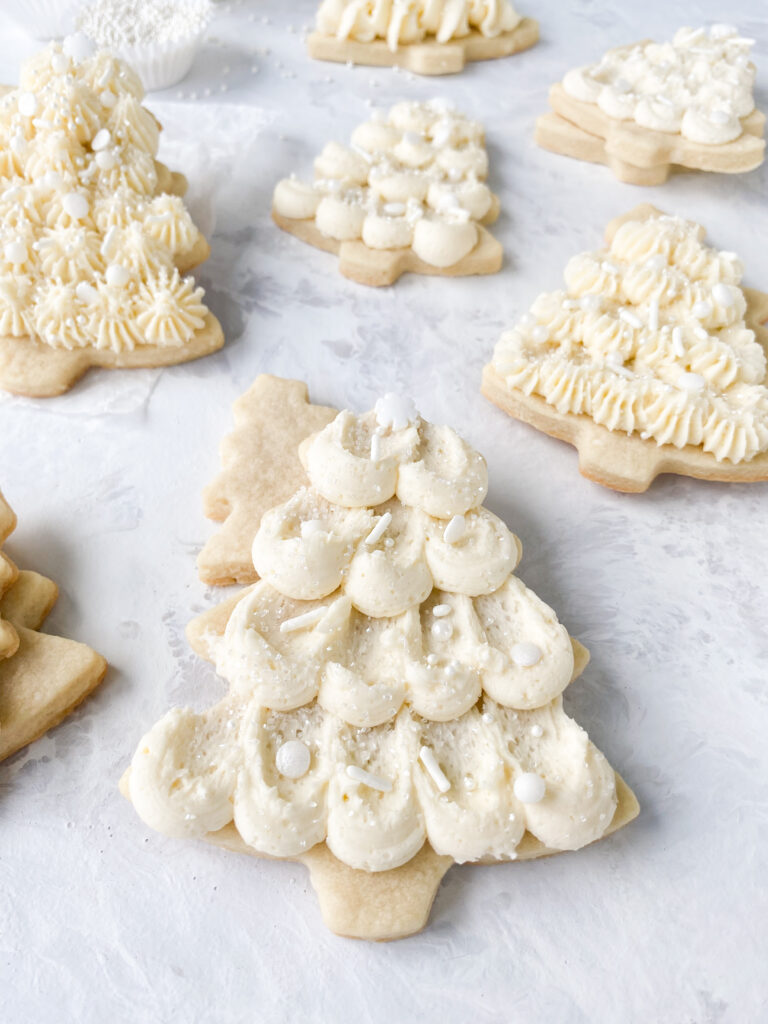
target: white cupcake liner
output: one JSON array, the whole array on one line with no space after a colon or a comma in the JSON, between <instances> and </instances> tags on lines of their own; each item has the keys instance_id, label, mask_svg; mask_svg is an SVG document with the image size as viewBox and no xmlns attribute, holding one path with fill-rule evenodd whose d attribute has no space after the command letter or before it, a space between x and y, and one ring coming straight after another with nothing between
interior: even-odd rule
<instances>
[{"instance_id":1,"label":"white cupcake liner","mask_svg":"<svg viewBox=\"0 0 768 1024\"><path fill-rule=\"evenodd\" d=\"M146 91L165 89L181 81L188 73L202 40L202 33L187 40L147 45L122 46L115 49L116 54L133 67L139 75Z\"/></svg>"},{"instance_id":2,"label":"white cupcake liner","mask_svg":"<svg viewBox=\"0 0 768 1024\"><path fill-rule=\"evenodd\" d=\"M74 31L75 15L79 6L78 0L3 0L2 7L9 16L34 38L45 41L65 36Z\"/></svg>"}]
</instances>

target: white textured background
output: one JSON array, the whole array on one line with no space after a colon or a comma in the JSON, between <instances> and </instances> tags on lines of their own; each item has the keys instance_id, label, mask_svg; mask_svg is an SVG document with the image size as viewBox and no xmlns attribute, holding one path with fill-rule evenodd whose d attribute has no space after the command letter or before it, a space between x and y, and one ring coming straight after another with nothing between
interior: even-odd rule
<instances>
[{"instance_id":1,"label":"white textured background","mask_svg":"<svg viewBox=\"0 0 768 1024\"><path fill-rule=\"evenodd\" d=\"M195 214L212 235L213 256L199 274L228 337L225 350L208 359L163 371L92 372L68 397L45 401L0 399L0 483L21 521L8 550L17 561L58 579L63 592L47 628L91 642L112 664L107 680L82 709L47 737L0 766L0 1019L5 1023L391 1022L748 1024L768 1020L766 854L768 837L767 488L662 478L643 496L615 495L579 477L573 450L506 418L478 394L480 372L498 335L542 290L557 287L567 258L598 243L606 220L644 199L705 223L715 244L741 252L749 285L768 287L766 169L737 178L679 175L657 190L620 185L608 171L536 150L530 136L550 83L611 45L726 16L756 38L762 106L768 82L768 32L762 0L738 3L518 1L521 9L540 18L543 41L523 56L468 67L461 77L416 81L396 72L310 63L300 40L314 3L226 3L183 89L152 96L149 103L166 126L161 156L189 174ZM222 687L183 641L186 621L221 596L199 584L193 558L213 528L201 515L200 490L217 469L217 444L230 425L230 404L261 371L305 377L316 401L365 410L384 389L410 392L428 418L453 424L488 456L491 505L524 541L521 575L591 649L593 661L565 703L638 793L643 810L637 822L604 844L546 861L484 868L454 868L440 890L427 932L380 947L336 938L325 930L302 867L265 863L150 834L115 789L141 733L172 703L206 704ZM450 281L409 276L387 291L366 290L339 277L333 259L276 230L267 215L274 181L293 170L310 174L312 157L330 137L344 140L373 104L445 94L486 124L493 185L504 209L495 231L506 249L505 267L496 277ZM20 57L34 49L0 14L0 81L15 81Z\"/></svg>"}]
</instances>

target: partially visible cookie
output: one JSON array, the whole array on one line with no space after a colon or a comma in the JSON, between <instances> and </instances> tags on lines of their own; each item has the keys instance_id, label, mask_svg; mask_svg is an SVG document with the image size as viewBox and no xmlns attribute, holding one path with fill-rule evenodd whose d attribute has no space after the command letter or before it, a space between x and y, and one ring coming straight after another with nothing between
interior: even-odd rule
<instances>
[{"instance_id":1,"label":"partially visible cookie","mask_svg":"<svg viewBox=\"0 0 768 1024\"><path fill-rule=\"evenodd\" d=\"M13 630L16 646L0 662L0 761L25 746L57 724L79 704L103 679L108 664L101 656L84 644L38 632L56 600L58 590L53 582L34 572L22 570L0 580L0 624ZM12 513L0 494L0 540L4 540Z\"/></svg>"},{"instance_id":2,"label":"partially visible cookie","mask_svg":"<svg viewBox=\"0 0 768 1024\"><path fill-rule=\"evenodd\" d=\"M520 16L508 0L476 3L468 0L388 0L375 4L364 4L356 0L322 0L316 18L316 30L308 37L308 53L315 59L352 64L400 67L420 75L439 75L460 72L468 61L478 61L508 56L531 47L539 38L538 24L534 19Z\"/></svg>"},{"instance_id":3,"label":"partially visible cookie","mask_svg":"<svg viewBox=\"0 0 768 1024\"><path fill-rule=\"evenodd\" d=\"M756 68L748 62L752 40L741 38L732 26L716 25L709 30L681 28L671 43L657 44L648 40L609 50L599 63L571 70L550 91L551 112L537 120L535 140L544 148L582 160L607 164L621 181L639 185L663 184L672 169L691 169L719 173L743 173L757 168L763 161L765 116L755 108L752 92Z\"/></svg>"},{"instance_id":4,"label":"partially visible cookie","mask_svg":"<svg viewBox=\"0 0 768 1024\"><path fill-rule=\"evenodd\" d=\"M203 303L203 292L186 273L208 257L209 246L192 221L182 200L187 180L156 161L160 125L141 103L144 88L130 67L105 52L85 53L82 36L59 44L54 43L23 65L19 87L4 93L0 107L0 387L15 393L44 398L65 392L90 366L137 367L169 365L205 355L223 345L222 328Z\"/></svg>"},{"instance_id":5,"label":"partially visible cookie","mask_svg":"<svg viewBox=\"0 0 768 1024\"><path fill-rule=\"evenodd\" d=\"M481 125L456 112L449 102L434 100L423 103L405 101L355 128L349 147L332 141L314 161L315 179L311 185L291 177L278 182L273 195L273 218L279 226L311 245L338 254L340 273L364 285L379 286L391 284L404 272L449 276L496 273L502 262L502 246L485 228L499 217L499 201L485 183L489 164Z\"/></svg>"},{"instance_id":6,"label":"partially visible cookie","mask_svg":"<svg viewBox=\"0 0 768 1024\"><path fill-rule=\"evenodd\" d=\"M483 375L483 394L505 411L544 432L576 446L581 474L621 492L644 491L659 473L674 473L708 480L754 482L768 479L768 330L762 326L768 318L768 294L741 288L742 265L735 254L706 246L702 227L643 204L608 224L605 249L579 254L565 268L565 290L540 295L521 322L502 336Z\"/></svg>"}]
</instances>

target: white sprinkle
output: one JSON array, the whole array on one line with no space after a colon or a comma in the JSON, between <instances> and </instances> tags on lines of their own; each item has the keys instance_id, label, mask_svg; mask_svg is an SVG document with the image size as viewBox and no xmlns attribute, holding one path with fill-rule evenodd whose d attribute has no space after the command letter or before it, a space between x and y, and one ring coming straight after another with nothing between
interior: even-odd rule
<instances>
[{"instance_id":1,"label":"white sprinkle","mask_svg":"<svg viewBox=\"0 0 768 1024\"><path fill-rule=\"evenodd\" d=\"M365 539L364 543L371 546L377 543L392 521L392 512L385 512L381 517Z\"/></svg>"},{"instance_id":2,"label":"white sprinkle","mask_svg":"<svg viewBox=\"0 0 768 1024\"><path fill-rule=\"evenodd\" d=\"M381 448L381 436L377 431L372 435L371 442L370 458L374 463L378 463L380 460L382 455Z\"/></svg>"},{"instance_id":3,"label":"white sprinkle","mask_svg":"<svg viewBox=\"0 0 768 1024\"><path fill-rule=\"evenodd\" d=\"M17 240L12 242L7 243L4 248L4 256L7 262L17 265L23 264L28 259L28 252L26 244L22 240Z\"/></svg>"},{"instance_id":4,"label":"white sprinkle","mask_svg":"<svg viewBox=\"0 0 768 1024\"><path fill-rule=\"evenodd\" d=\"M543 652L536 644L529 642L521 642L512 646L510 653L513 662L517 665L523 667L531 667L539 662L543 656Z\"/></svg>"},{"instance_id":5,"label":"white sprinkle","mask_svg":"<svg viewBox=\"0 0 768 1024\"><path fill-rule=\"evenodd\" d=\"M376 400L374 409L378 426L384 429L388 427L395 431L401 430L417 421L419 417L415 404L411 398L397 395L393 393L388 393Z\"/></svg>"},{"instance_id":6,"label":"white sprinkle","mask_svg":"<svg viewBox=\"0 0 768 1024\"><path fill-rule=\"evenodd\" d=\"M536 738L540 738L543 734L543 729L541 725L536 724L530 727L530 735Z\"/></svg>"},{"instance_id":7,"label":"white sprinkle","mask_svg":"<svg viewBox=\"0 0 768 1024\"><path fill-rule=\"evenodd\" d=\"M406 208L405 204L398 202L392 202L384 205L383 212L388 216L401 216L405 214Z\"/></svg>"},{"instance_id":8,"label":"white sprinkle","mask_svg":"<svg viewBox=\"0 0 768 1024\"><path fill-rule=\"evenodd\" d=\"M537 803L543 799L546 792L546 785L544 780L535 773L527 772L520 775L515 781L513 789L515 797L524 804Z\"/></svg>"},{"instance_id":9,"label":"white sprinkle","mask_svg":"<svg viewBox=\"0 0 768 1024\"><path fill-rule=\"evenodd\" d=\"M392 785L391 781L382 777L369 772L354 765L349 765L345 768L347 776L355 781L366 785L375 790L382 792L387 792L391 791Z\"/></svg>"},{"instance_id":10,"label":"white sprinkle","mask_svg":"<svg viewBox=\"0 0 768 1024\"><path fill-rule=\"evenodd\" d=\"M731 307L734 303L734 298L731 289L723 283L719 282L712 287L712 295L714 300L717 304L727 308Z\"/></svg>"},{"instance_id":11,"label":"white sprinkle","mask_svg":"<svg viewBox=\"0 0 768 1024\"><path fill-rule=\"evenodd\" d=\"M449 604L438 604L433 607L432 612L433 616L440 618L444 617L451 614L452 609Z\"/></svg>"},{"instance_id":12,"label":"white sprinkle","mask_svg":"<svg viewBox=\"0 0 768 1024\"><path fill-rule=\"evenodd\" d=\"M683 372L677 379L677 386L689 392L701 391L704 387L706 382L704 377L698 374L691 372Z\"/></svg>"},{"instance_id":13,"label":"white sprinkle","mask_svg":"<svg viewBox=\"0 0 768 1024\"><path fill-rule=\"evenodd\" d=\"M75 292L77 299L84 304L90 304L98 298L98 290L86 282L80 282L76 287Z\"/></svg>"},{"instance_id":14,"label":"white sprinkle","mask_svg":"<svg viewBox=\"0 0 768 1024\"><path fill-rule=\"evenodd\" d=\"M450 790L451 785L449 780L443 772L438 763L432 750L425 746L421 746L419 753L419 758L441 794Z\"/></svg>"},{"instance_id":15,"label":"white sprinkle","mask_svg":"<svg viewBox=\"0 0 768 1024\"><path fill-rule=\"evenodd\" d=\"M131 275L127 268L120 264L115 263L109 265L106 269L105 274L105 278L108 285L119 287L124 287L130 280Z\"/></svg>"},{"instance_id":16,"label":"white sprinkle","mask_svg":"<svg viewBox=\"0 0 768 1024\"><path fill-rule=\"evenodd\" d=\"M619 312L619 318L630 326L636 329L639 329L643 327L643 322L639 317L626 308L622 308Z\"/></svg>"},{"instance_id":17,"label":"white sprinkle","mask_svg":"<svg viewBox=\"0 0 768 1024\"><path fill-rule=\"evenodd\" d=\"M550 334L548 327L542 324L537 324L531 331L531 336L534 342L538 344L544 344L549 340Z\"/></svg>"},{"instance_id":18,"label":"white sprinkle","mask_svg":"<svg viewBox=\"0 0 768 1024\"><path fill-rule=\"evenodd\" d=\"M37 112L38 106L37 98L33 92L23 92L19 94L18 103L18 110L21 115L27 117L32 117Z\"/></svg>"},{"instance_id":19,"label":"white sprinkle","mask_svg":"<svg viewBox=\"0 0 768 1024\"><path fill-rule=\"evenodd\" d=\"M113 224L108 230L105 235L100 248L100 253L104 259L109 259L111 250L117 235L118 228Z\"/></svg>"},{"instance_id":20,"label":"white sprinkle","mask_svg":"<svg viewBox=\"0 0 768 1024\"><path fill-rule=\"evenodd\" d=\"M654 331L658 330L659 324L659 302L657 298L651 300L649 307L648 322L648 326L650 330Z\"/></svg>"},{"instance_id":21,"label":"white sprinkle","mask_svg":"<svg viewBox=\"0 0 768 1024\"><path fill-rule=\"evenodd\" d=\"M78 192L71 192L64 195L62 201L62 205L65 212L73 219L79 220L87 216L89 211L89 206L87 198Z\"/></svg>"},{"instance_id":22,"label":"white sprinkle","mask_svg":"<svg viewBox=\"0 0 768 1024\"><path fill-rule=\"evenodd\" d=\"M443 539L445 543L452 545L462 539L466 532L466 522L464 515L454 515L444 530Z\"/></svg>"},{"instance_id":23,"label":"white sprinkle","mask_svg":"<svg viewBox=\"0 0 768 1024\"><path fill-rule=\"evenodd\" d=\"M692 312L693 316L700 320L707 318L712 312L712 304L706 300L700 300L695 303L692 308Z\"/></svg>"},{"instance_id":24,"label":"white sprinkle","mask_svg":"<svg viewBox=\"0 0 768 1024\"><path fill-rule=\"evenodd\" d=\"M117 165L117 157L110 151L103 150L98 152L95 158L95 161L98 167L102 170L111 170Z\"/></svg>"},{"instance_id":25,"label":"white sprinkle","mask_svg":"<svg viewBox=\"0 0 768 1024\"><path fill-rule=\"evenodd\" d=\"M307 612L292 618L284 620L280 625L280 632L285 633L297 631L313 625L320 621L328 610L327 606L321 606Z\"/></svg>"},{"instance_id":26,"label":"white sprinkle","mask_svg":"<svg viewBox=\"0 0 768 1024\"><path fill-rule=\"evenodd\" d=\"M450 640L453 634L453 627L450 621L446 619L439 619L431 625L431 635L437 640L443 642Z\"/></svg>"},{"instance_id":27,"label":"white sprinkle","mask_svg":"<svg viewBox=\"0 0 768 1024\"><path fill-rule=\"evenodd\" d=\"M672 331L672 347L674 355L678 357L683 357L685 354L685 348L683 340L683 332L681 326L675 326Z\"/></svg>"},{"instance_id":28,"label":"white sprinkle","mask_svg":"<svg viewBox=\"0 0 768 1024\"><path fill-rule=\"evenodd\" d=\"M300 740L291 740L282 744L277 751L275 761L276 768L280 774L288 778L295 779L302 777L308 771L310 764L310 752L307 746Z\"/></svg>"},{"instance_id":29,"label":"white sprinkle","mask_svg":"<svg viewBox=\"0 0 768 1024\"><path fill-rule=\"evenodd\" d=\"M101 128L94 137L91 143L91 147L94 152L97 152L106 148L111 143L112 139L110 131L105 128Z\"/></svg>"}]
</instances>

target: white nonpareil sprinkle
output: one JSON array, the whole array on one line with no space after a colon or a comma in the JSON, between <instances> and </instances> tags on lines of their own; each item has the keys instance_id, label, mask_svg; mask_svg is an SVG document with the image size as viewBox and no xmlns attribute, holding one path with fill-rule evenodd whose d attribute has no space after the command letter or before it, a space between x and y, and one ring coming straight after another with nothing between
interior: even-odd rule
<instances>
[{"instance_id":1,"label":"white nonpareil sprinkle","mask_svg":"<svg viewBox=\"0 0 768 1024\"><path fill-rule=\"evenodd\" d=\"M433 607L432 612L433 615L438 618L444 617L450 614L452 610L450 604L438 604Z\"/></svg>"},{"instance_id":2,"label":"white nonpareil sprinkle","mask_svg":"<svg viewBox=\"0 0 768 1024\"><path fill-rule=\"evenodd\" d=\"M530 735L536 738L540 738L543 734L543 729L541 725L535 724L530 728Z\"/></svg>"},{"instance_id":3,"label":"white nonpareil sprinkle","mask_svg":"<svg viewBox=\"0 0 768 1024\"><path fill-rule=\"evenodd\" d=\"M381 517L365 539L364 543L371 546L376 544L388 527L392 520L392 512L385 512Z\"/></svg>"},{"instance_id":4,"label":"white nonpareil sprinkle","mask_svg":"<svg viewBox=\"0 0 768 1024\"><path fill-rule=\"evenodd\" d=\"M540 802L543 799L546 792L546 785L544 780L535 773L527 772L520 775L515 781L513 789L515 797L522 803L527 804Z\"/></svg>"},{"instance_id":5,"label":"white nonpareil sprinkle","mask_svg":"<svg viewBox=\"0 0 768 1024\"><path fill-rule=\"evenodd\" d=\"M101 128L96 134L92 140L91 145L92 150L96 152L104 149L110 145L112 139L110 131L105 128Z\"/></svg>"},{"instance_id":6,"label":"white nonpareil sprinkle","mask_svg":"<svg viewBox=\"0 0 768 1024\"><path fill-rule=\"evenodd\" d=\"M354 765L349 765L346 769L346 773L348 777L373 789L382 792L387 792L391 791L392 785L391 781L387 779L369 772Z\"/></svg>"},{"instance_id":7,"label":"white nonpareil sprinkle","mask_svg":"<svg viewBox=\"0 0 768 1024\"><path fill-rule=\"evenodd\" d=\"M450 789L451 785L449 780L443 772L438 763L432 750L425 746L421 746L419 753L419 758L423 765L435 784L440 793L445 793Z\"/></svg>"},{"instance_id":8,"label":"white nonpareil sprinkle","mask_svg":"<svg viewBox=\"0 0 768 1024\"><path fill-rule=\"evenodd\" d=\"M307 746L300 740L290 740L281 745L276 754L275 762L278 772L286 778L297 779L306 774L310 765L310 752Z\"/></svg>"},{"instance_id":9,"label":"white nonpareil sprinkle","mask_svg":"<svg viewBox=\"0 0 768 1024\"><path fill-rule=\"evenodd\" d=\"M298 616L283 621L280 625L280 632L283 633L297 631L313 625L320 621L328 610L327 606L321 606Z\"/></svg>"},{"instance_id":10,"label":"white nonpareil sprinkle","mask_svg":"<svg viewBox=\"0 0 768 1024\"><path fill-rule=\"evenodd\" d=\"M115 47L187 41L199 35L206 27L212 16L212 6L209 0L185 0L184 4L176 0L96 0L83 9L78 20L78 28L101 47Z\"/></svg>"},{"instance_id":11,"label":"white nonpareil sprinkle","mask_svg":"<svg viewBox=\"0 0 768 1024\"><path fill-rule=\"evenodd\" d=\"M453 636L453 627L448 619L439 619L431 625L431 635L437 640L443 642L448 641Z\"/></svg>"},{"instance_id":12,"label":"white nonpareil sprinkle","mask_svg":"<svg viewBox=\"0 0 768 1024\"><path fill-rule=\"evenodd\" d=\"M98 298L98 290L87 282L80 282L76 287L75 292L77 299L84 304L89 304Z\"/></svg>"},{"instance_id":13,"label":"white nonpareil sprinkle","mask_svg":"<svg viewBox=\"0 0 768 1024\"><path fill-rule=\"evenodd\" d=\"M513 662L517 665L523 667L531 667L539 662L543 655L542 649L535 644L530 642L521 642L512 646L510 653Z\"/></svg>"},{"instance_id":14,"label":"white nonpareil sprinkle","mask_svg":"<svg viewBox=\"0 0 768 1024\"><path fill-rule=\"evenodd\" d=\"M463 538L466 532L466 522L463 515L454 515L444 530L443 537L445 543L453 545Z\"/></svg>"}]
</instances>

